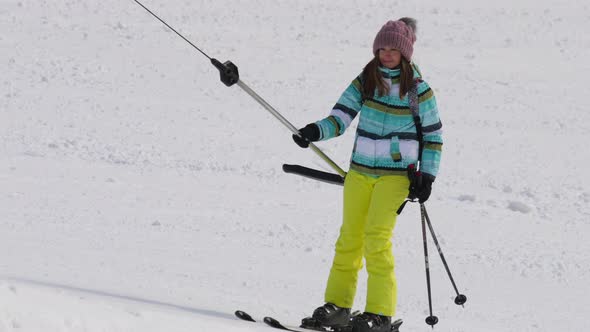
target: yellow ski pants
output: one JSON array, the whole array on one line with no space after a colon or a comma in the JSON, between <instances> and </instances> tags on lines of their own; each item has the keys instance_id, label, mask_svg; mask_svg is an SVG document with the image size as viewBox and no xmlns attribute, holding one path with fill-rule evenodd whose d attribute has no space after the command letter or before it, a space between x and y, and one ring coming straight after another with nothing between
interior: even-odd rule
<instances>
[{"instance_id":1,"label":"yellow ski pants","mask_svg":"<svg viewBox=\"0 0 590 332\"><path fill-rule=\"evenodd\" d=\"M394 260L391 240L397 216L396 211L408 195L409 181L406 176L396 175L373 178L351 170L346 176L344 185L343 222L336 245L334 261L330 273L325 294L325 301L344 308L352 308L357 286L358 272L363 266L363 257L365 258L368 275L366 304L365 308L366 312L388 316L394 316L396 305L396 284L394 272Z\"/></svg>"}]
</instances>

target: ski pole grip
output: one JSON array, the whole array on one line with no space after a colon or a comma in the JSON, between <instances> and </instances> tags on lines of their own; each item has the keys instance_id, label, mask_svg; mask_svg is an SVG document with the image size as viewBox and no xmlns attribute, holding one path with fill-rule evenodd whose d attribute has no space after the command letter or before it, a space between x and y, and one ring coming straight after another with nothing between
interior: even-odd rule
<instances>
[{"instance_id":1,"label":"ski pole grip","mask_svg":"<svg viewBox=\"0 0 590 332\"><path fill-rule=\"evenodd\" d=\"M223 83L227 86L231 86L239 81L239 74L237 66L232 63L231 61L227 61L223 63L214 58L211 58L211 63L219 70L220 74L220 78Z\"/></svg>"}]
</instances>

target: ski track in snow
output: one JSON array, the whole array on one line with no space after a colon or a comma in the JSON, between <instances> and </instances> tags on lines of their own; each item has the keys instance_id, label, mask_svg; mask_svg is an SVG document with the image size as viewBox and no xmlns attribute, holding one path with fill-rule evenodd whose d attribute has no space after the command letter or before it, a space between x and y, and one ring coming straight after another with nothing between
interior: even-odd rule
<instances>
[{"instance_id":1,"label":"ski track in snow","mask_svg":"<svg viewBox=\"0 0 590 332\"><path fill-rule=\"evenodd\" d=\"M232 312L241 308L257 317L270 315L294 324L321 303L340 221L341 188L281 173L281 163L296 163L328 170L312 152L295 147L287 130L238 87L226 88L209 62L131 0L93 2L8 0L0 4L0 85L0 253L0 331L186 331L190 330L267 331L266 327L233 321ZM144 1L144 4L221 62L229 59L240 68L241 79L298 127L326 116L336 99L369 59L373 36L387 19L416 16L419 29L415 58L437 97L445 132L442 168L427 208L459 289L469 297L464 309L453 304L454 293L432 242L430 247L434 308L439 331L583 331L590 270L588 233L590 217L590 182L585 175L590 153L584 148L590 121L584 97L588 94L590 39L585 32L590 16L589 5L583 1L498 1L482 3L464 0L403 2L303 1ZM427 302L418 207L409 205L398 220L393 240L399 291L398 315L404 319L403 331L426 331ZM347 167L356 121L342 138L317 144L339 164ZM355 308L363 309L366 272L361 272Z\"/></svg>"}]
</instances>

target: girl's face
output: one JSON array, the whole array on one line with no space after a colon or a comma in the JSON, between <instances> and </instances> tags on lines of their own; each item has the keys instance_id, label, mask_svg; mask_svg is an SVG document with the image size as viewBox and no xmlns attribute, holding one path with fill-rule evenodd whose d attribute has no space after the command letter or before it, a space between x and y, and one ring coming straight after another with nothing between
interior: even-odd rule
<instances>
[{"instance_id":1,"label":"girl's face","mask_svg":"<svg viewBox=\"0 0 590 332\"><path fill-rule=\"evenodd\" d=\"M398 50L390 48L383 48L378 50L379 59L382 65L390 69L392 69L396 67L400 64L401 60L401 54Z\"/></svg>"}]
</instances>

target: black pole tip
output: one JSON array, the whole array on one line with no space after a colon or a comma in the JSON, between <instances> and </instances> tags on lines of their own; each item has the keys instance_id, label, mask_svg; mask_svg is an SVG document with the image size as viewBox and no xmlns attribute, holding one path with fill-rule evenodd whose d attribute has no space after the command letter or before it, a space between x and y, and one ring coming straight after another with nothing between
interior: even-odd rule
<instances>
[{"instance_id":1,"label":"black pole tip","mask_svg":"<svg viewBox=\"0 0 590 332\"><path fill-rule=\"evenodd\" d=\"M438 323L438 318L435 316L428 316L425 320L428 325L433 326Z\"/></svg>"},{"instance_id":2,"label":"black pole tip","mask_svg":"<svg viewBox=\"0 0 590 332\"><path fill-rule=\"evenodd\" d=\"M463 305L467 300L466 296L462 294L460 294L454 299L455 304L459 305Z\"/></svg>"}]
</instances>

